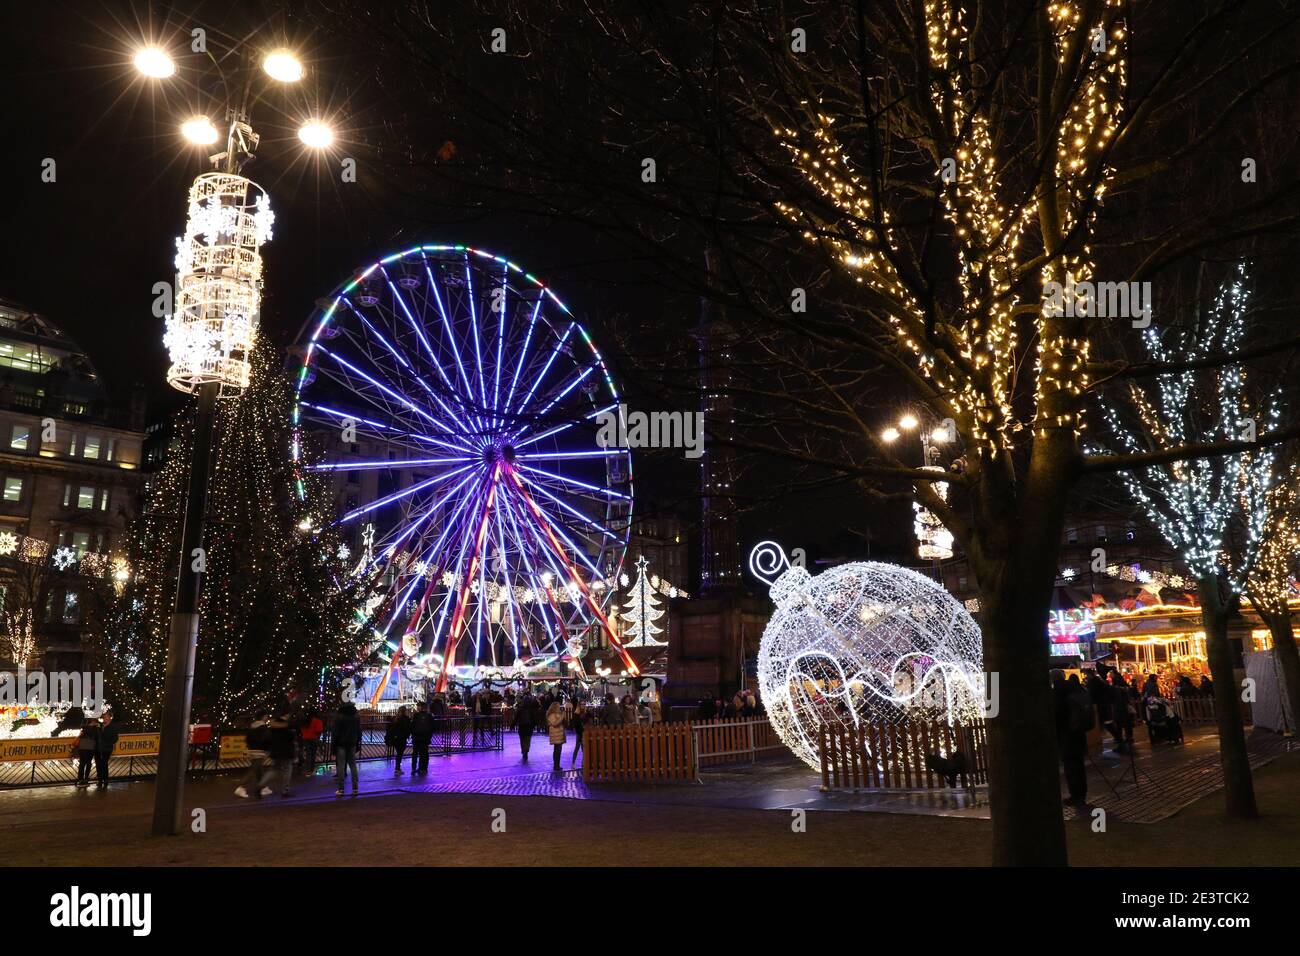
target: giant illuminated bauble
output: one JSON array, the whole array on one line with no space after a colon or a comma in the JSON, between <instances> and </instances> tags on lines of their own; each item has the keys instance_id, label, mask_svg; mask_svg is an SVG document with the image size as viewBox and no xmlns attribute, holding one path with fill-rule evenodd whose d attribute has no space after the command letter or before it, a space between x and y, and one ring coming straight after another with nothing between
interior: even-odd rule
<instances>
[{"instance_id":1,"label":"giant illuminated bauble","mask_svg":"<svg viewBox=\"0 0 1300 956\"><path fill-rule=\"evenodd\" d=\"M823 722L854 730L863 720L878 725L917 720L965 723L984 714L981 633L963 606L934 581L909 569L885 563L857 562L835 567L814 576L802 567L790 567L777 545L764 541L750 557L754 573L770 583L776 609L762 636L758 659L758 680L768 719L784 743L809 766L819 770L818 731Z\"/></svg>"}]
</instances>

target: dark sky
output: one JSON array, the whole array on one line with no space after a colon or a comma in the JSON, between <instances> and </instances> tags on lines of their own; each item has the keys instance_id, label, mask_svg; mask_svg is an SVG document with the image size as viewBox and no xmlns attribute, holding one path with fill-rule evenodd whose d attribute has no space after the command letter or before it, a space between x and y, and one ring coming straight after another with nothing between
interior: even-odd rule
<instances>
[{"instance_id":1,"label":"dark sky","mask_svg":"<svg viewBox=\"0 0 1300 956\"><path fill-rule=\"evenodd\" d=\"M310 68L304 81L288 91L275 90L253 113L263 143L246 173L269 191L276 214L275 237L263 250L267 275L261 327L280 346L291 343L317 300L365 264L417 242L466 242L507 256L545 279L586 322L617 370L621 358L605 317L655 326L666 307L664 297L600 261L606 253L590 235L459 207L456 195L447 195L443 222L411 224L382 199L383 184L340 185L336 154L324 161L306 152L296 139L296 121L315 112L383 118L382 104L365 101L366 91L344 89L331 76L330 63L346 53L336 38L316 36L265 11L260 3L126 4L93 1L32 4L0 39L11 131L6 147L8 239L0 272L0 293L50 317L88 352L116 397L136 380L147 386L154 418L179 404L182 396L166 387L162 321L151 314L153 284L173 279L173 239L183 228L186 188L206 166L207 149L189 146L178 134L179 121L198 111L220 121L216 83L195 84L202 58L180 60L181 73L167 81L148 81L135 73L130 60L141 38L164 40L177 54L187 50L191 26L206 25L216 51L226 47L223 32L253 50L285 43L305 52ZM861 498L845 488L802 499L799 508L767 509L741 523L743 541L773 536L807 548L811 557L888 557L910 537L909 514L902 508L885 523L861 521ZM676 504L687 518L694 512L692 472L673 462L651 467L638 464L639 493ZM56 161L56 182L40 181L45 158ZM871 524L871 546L862 536Z\"/></svg>"}]
</instances>

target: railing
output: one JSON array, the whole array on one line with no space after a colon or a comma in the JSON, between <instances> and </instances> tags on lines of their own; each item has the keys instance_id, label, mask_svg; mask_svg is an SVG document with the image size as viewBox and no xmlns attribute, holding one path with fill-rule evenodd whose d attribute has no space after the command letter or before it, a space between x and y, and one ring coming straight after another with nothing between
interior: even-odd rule
<instances>
[{"instance_id":1,"label":"railing","mask_svg":"<svg viewBox=\"0 0 1300 956\"><path fill-rule=\"evenodd\" d=\"M765 718L693 722L679 722L614 726L592 726L583 732L583 781L698 780L701 767L740 761L755 761L760 754L786 750Z\"/></svg>"},{"instance_id":2,"label":"railing","mask_svg":"<svg viewBox=\"0 0 1300 956\"><path fill-rule=\"evenodd\" d=\"M1180 697L1166 698L1171 701L1173 712L1179 716L1183 724L1215 724L1215 704L1213 696L1204 696L1188 697Z\"/></svg>"},{"instance_id":3,"label":"railing","mask_svg":"<svg viewBox=\"0 0 1300 956\"><path fill-rule=\"evenodd\" d=\"M76 733L48 741L28 741L34 744L58 744L60 749L74 748L70 758L66 753L33 759L0 760L0 789L40 786L66 785L76 782L79 762L75 753ZM465 716L435 718L430 752L433 756L503 749L503 722L499 715L476 718ZM241 745L245 731L231 728L216 736L211 743L191 745L189 769L193 775L246 769L250 762ZM148 734L123 734L115 755L109 758L109 779L119 781L148 779L157 773L157 745L154 741L151 753L121 753L132 739L156 736ZM358 751L358 761L384 760L393 757L393 751L385 741L388 725L386 721L365 721L362 726L362 741ZM333 763L329 730L318 741L313 768ZM411 746L408 741L406 753L410 754ZM226 745L223 756L222 738Z\"/></svg>"},{"instance_id":4,"label":"railing","mask_svg":"<svg viewBox=\"0 0 1300 956\"><path fill-rule=\"evenodd\" d=\"M694 750L698 768L745 760L753 763L760 754L787 750L786 746L779 738L766 718L752 719L729 719L691 723Z\"/></svg>"},{"instance_id":5,"label":"railing","mask_svg":"<svg viewBox=\"0 0 1300 956\"><path fill-rule=\"evenodd\" d=\"M947 777L930 758L938 757L947 762L954 778L966 789L988 781L986 725L981 718L964 725L938 722L876 723L862 721L852 727L821 725L818 744L823 789L932 789L949 786Z\"/></svg>"}]
</instances>

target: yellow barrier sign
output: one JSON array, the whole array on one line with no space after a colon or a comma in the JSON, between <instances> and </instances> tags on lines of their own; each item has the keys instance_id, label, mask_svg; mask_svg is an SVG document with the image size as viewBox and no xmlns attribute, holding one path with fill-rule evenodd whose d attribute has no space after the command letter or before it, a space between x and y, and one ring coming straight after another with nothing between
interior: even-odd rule
<instances>
[{"instance_id":1,"label":"yellow barrier sign","mask_svg":"<svg viewBox=\"0 0 1300 956\"><path fill-rule=\"evenodd\" d=\"M0 739L0 762L72 759L76 754L77 735L73 734L64 738ZM113 753L114 757L156 755L159 751L159 733L140 733L136 734L123 734L118 740Z\"/></svg>"},{"instance_id":2,"label":"yellow barrier sign","mask_svg":"<svg viewBox=\"0 0 1300 956\"><path fill-rule=\"evenodd\" d=\"M248 758L248 751L246 743L246 734L223 734L220 740L219 761L243 760Z\"/></svg>"}]
</instances>

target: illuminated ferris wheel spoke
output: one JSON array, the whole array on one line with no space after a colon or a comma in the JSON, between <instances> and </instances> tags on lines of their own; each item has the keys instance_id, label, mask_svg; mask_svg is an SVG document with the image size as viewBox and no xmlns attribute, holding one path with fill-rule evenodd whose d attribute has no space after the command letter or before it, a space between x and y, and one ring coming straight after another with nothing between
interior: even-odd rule
<instances>
[{"instance_id":1,"label":"illuminated ferris wheel spoke","mask_svg":"<svg viewBox=\"0 0 1300 956\"><path fill-rule=\"evenodd\" d=\"M533 380L527 392L519 405L516 413L526 429L527 423L524 415L538 387L545 379L551 367L559 355L563 354L566 343L576 323L571 322L554 346L541 370ZM518 437L523 428L517 428L511 437Z\"/></svg>"},{"instance_id":2,"label":"illuminated ferris wheel spoke","mask_svg":"<svg viewBox=\"0 0 1300 956\"><path fill-rule=\"evenodd\" d=\"M608 528L581 512L553 494L542 485L532 481L521 475L520 477L532 488L553 501L564 510L603 535L613 540L617 540L618 536Z\"/></svg>"},{"instance_id":3,"label":"illuminated ferris wheel spoke","mask_svg":"<svg viewBox=\"0 0 1300 956\"><path fill-rule=\"evenodd\" d=\"M540 281L504 259L469 247L423 245L386 257L334 291L303 342L304 369L298 380L294 427L332 433L342 424L357 429L349 451L301 468L363 488L367 498L347 509L337 524L349 541L366 525L371 557L357 567L384 595L370 613L379 634L399 637L396 658L420 649L416 659L442 671L442 681L467 675L466 668L510 661L522 654L561 654L571 635L610 625L602 610L613 598L602 582L618 574L624 558L632 504L630 454L599 445L597 418L621 401L597 349L576 319ZM292 451L297 461L302 442L296 434Z\"/></svg>"},{"instance_id":4,"label":"illuminated ferris wheel spoke","mask_svg":"<svg viewBox=\"0 0 1300 956\"><path fill-rule=\"evenodd\" d=\"M612 498L630 500L630 496L605 488L601 488L591 484L520 463L518 467L531 473L537 474L561 483L582 489L594 495Z\"/></svg>"}]
</instances>

